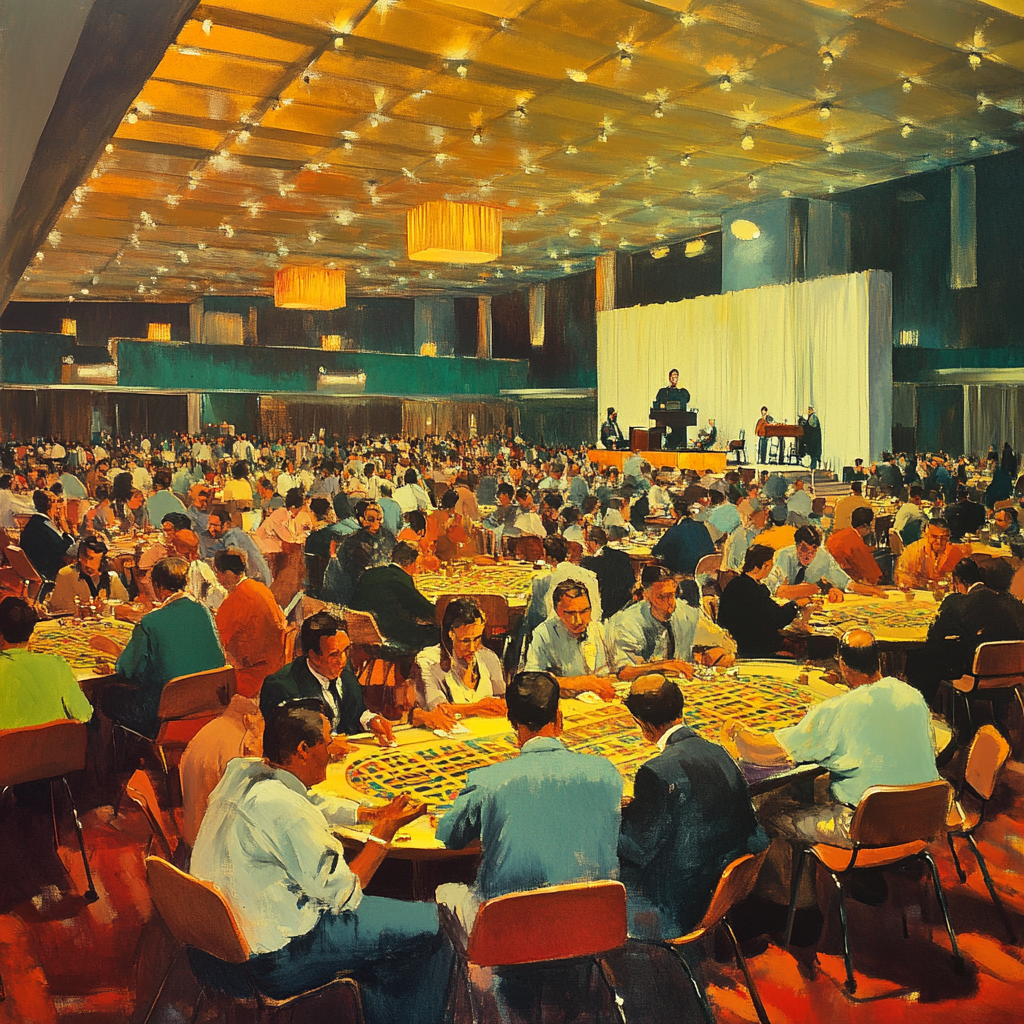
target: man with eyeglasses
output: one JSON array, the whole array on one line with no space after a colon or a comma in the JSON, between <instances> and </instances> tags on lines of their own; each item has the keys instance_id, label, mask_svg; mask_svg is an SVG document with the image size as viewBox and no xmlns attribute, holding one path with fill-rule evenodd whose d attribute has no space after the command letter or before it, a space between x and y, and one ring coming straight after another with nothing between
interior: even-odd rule
<instances>
[{"instance_id":1,"label":"man with eyeglasses","mask_svg":"<svg viewBox=\"0 0 1024 1024\"><path fill-rule=\"evenodd\" d=\"M360 528L345 538L340 544L332 542L332 556L325 573L323 593L326 600L343 605L348 603L363 573L368 568L389 564L396 541L394 534L384 525L383 510L378 503L363 498L355 506L355 512Z\"/></svg>"}]
</instances>

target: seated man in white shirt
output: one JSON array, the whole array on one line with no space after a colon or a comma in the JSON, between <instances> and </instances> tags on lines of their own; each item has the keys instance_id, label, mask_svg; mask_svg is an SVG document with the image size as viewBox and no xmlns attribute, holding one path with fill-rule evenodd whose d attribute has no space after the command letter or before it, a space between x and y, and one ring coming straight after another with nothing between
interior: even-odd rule
<instances>
[{"instance_id":1,"label":"seated man in white shirt","mask_svg":"<svg viewBox=\"0 0 1024 1024\"><path fill-rule=\"evenodd\" d=\"M879 588L860 583L850 578L821 543L821 533L812 525L802 525L795 532L793 546L783 548L777 553L772 571L764 582L773 596L781 600L796 600L813 597L826 587L828 600L833 603L843 601L846 591L868 596L884 596L884 591Z\"/></svg>"},{"instance_id":2,"label":"seated man in white shirt","mask_svg":"<svg viewBox=\"0 0 1024 1024\"><path fill-rule=\"evenodd\" d=\"M262 759L236 757L228 762L222 779L213 791L192 853L191 870L196 877L213 883L222 891L252 952L242 971L254 986L274 998L285 998L330 982L339 972L351 973L360 984L367 1024L394 1022L437 1024L442 1021L451 952L440 936L436 904L364 896L363 890L384 858L398 829L422 814L425 808L403 793L378 811L362 851L347 865L343 844L332 832L332 826L356 824L361 810L354 802L312 793L312 788L324 782L329 758L329 723L319 711L287 705L275 711L265 725Z\"/></svg>"}]
</instances>

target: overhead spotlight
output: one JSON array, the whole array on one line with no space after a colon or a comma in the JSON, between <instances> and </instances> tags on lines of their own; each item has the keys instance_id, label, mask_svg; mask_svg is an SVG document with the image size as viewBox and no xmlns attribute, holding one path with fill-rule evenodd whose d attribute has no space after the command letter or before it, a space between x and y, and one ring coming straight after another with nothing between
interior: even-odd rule
<instances>
[{"instance_id":1,"label":"overhead spotlight","mask_svg":"<svg viewBox=\"0 0 1024 1024\"><path fill-rule=\"evenodd\" d=\"M679 162L681 166L686 167L691 165L691 154L687 153L681 157Z\"/></svg>"},{"instance_id":2,"label":"overhead spotlight","mask_svg":"<svg viewBox=\"0 0 1024 1024\"><path fill-rule=\"evenodd\" d=\"M653 111L653 116L660 119L664 117L664 111L662 103L657 103Z\"/></svg>"},{"instance_id":3,"label":"overhead spotlight","mask_svg":"<svg viewBox=\"0 0 1024 1024\"><path fill-rule=\"evenodd\" d=\"M754 147L754 137L748 133L741 138L740 144L742 149L746 151L751 151Z\"/></svg>"},{"instance_id":4,"label":"overhead spotlight","mask_svg":"<svg viewBox=\"0 0 1024 1024\"><path fill-rule=\"evenodd\" d=\"M825 68L830 68L834 62L835 56L832 52L826 49L822 54L822 62Z\"/></svg>"},{"instance_id":5,"label":"overhead spotlight","mask_svg":"<svg viewBox=\"0 0 1024 1024\"><path fill-rule=\"evenodd\" d=\"M732 78L728 75L722 75L719 80L719 86L721 90L727 92L732 90Z\"/></svg>"},{"instance_id":6,"label":"overhead spotlight","mask_svg":"<svg viewBox=\"0 0 1024 1024\"><path fill-rule=\"evenodd\" d=\"M904 123L901 128L901 136L905 139L909 137L914 130L914 126L909 123Z\"/></svg>"},{"instance_id":7,"label":"overhead spotlight","mask_svg":"<svg viewBox=\"0 0 1024 1024\"><path fill-rule=\"evenodd\" d=\"M527 110L524 103L519 103L513 112L513 116L519 119L525 119L527 116Z\"/></svg>"},{"instance_id":8,"label":"overhead spotlight","mask_svg":"<svg viewBox=\"0 0 1024 1024\"><path fill-rule=\"evenodd\" d=\"M598 141L605 143L608 141L608 134L606 129L602 128L598 136Z\"/></svg>"},{"instance_id":9,"label":"overhead spotlight","mask_svg":"<svg viewBox=\"0 0 1024 1024\"><path fill-rule=\"evenodd\" d=\"M621 51L619 57L621 66L628 69L631 65L633 59L632 54L627 51Z\"/></svg>"},{"instance_id":10,"label":"overhead spotlight","mask_svg":"<svg viewBox=\"0 0 1024 1024\"><path fill-rule=\"evenodd\" d=\"M973 136L970 140L970 148L975 149L979 148L980 144L979 140Z\"/></svg>"},{"instance_id":11,"label":"overhead spotlight","mask_svg":"<svg viewBox=\"0 0 1024 1024\"><path fill-rule=\"evenodd\" d=\"M460 64L457 68L456 71L459 77L466 78L468 74L468 68L464 64Z\"/></svg>"},{"instance_id":12,"label":"overhead spotlight","mask_svg":"<svg viewBox=\"0 0 1024 1024\"><path fill-rule=\"evenodd\" d=\"M912 81L909 79L904 79L902 85L902 91L905 93L909 93L912 89Z\"/></svg>"},{"instance_id":13,"label":"overhead spotlight","mask_svg":"<svg viewBox=\"0 0 1024 1024\"><path fill-rule=\"evenodd\" d=\"M758 185L755 175L748 175L748 188L752 191L757 191Z\"/></svg>"},{"instance_id":14,"label":"overhead spotlight","mask_svg":"<svg viewBox=\"0 0 1024 1024\"><path fill-rule=\"evenodd\" d=\"M819 119L826 120L831 117L832 109L830 104L826 102L819 107Z\"/></svg>"},{"instance_id":15,"label":"overhead spotlight","mask_svg":"<svg viewBox=\"0 0 1024 1024\"><path fill-rule=\"evenodd\" d=\"M971 53L968 58L969 63L972 68L976 70L982 64L982 59L980 55L976 53Z\"/></svg>"},{"instance_id":16,"label":"overhead spotlight","mask_svg":"<svg viewBox=\"0 0 1024 1024\"><path fill-rule=\"evenodd\" d=\"M476 126L474 129L472 139L473 137L473 143L479 145L482 143L483 131L482 126Z\"/></svg>"}]
</instances>

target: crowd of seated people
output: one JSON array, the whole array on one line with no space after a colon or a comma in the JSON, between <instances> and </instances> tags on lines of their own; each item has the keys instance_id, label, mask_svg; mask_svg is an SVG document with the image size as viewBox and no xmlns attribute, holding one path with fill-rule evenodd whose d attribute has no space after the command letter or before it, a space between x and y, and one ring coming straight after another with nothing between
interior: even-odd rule
<instances>
[{"instance_id":1,"label":"crowd of seated people","mask_svg":"<svg viewBox=\"0 0 1024 1024\"><path fill-rule=\"evenodd\" d=\"M169 679L231 665L237 691L219 718L196 733L182 759L183 839L193 873L222 887L254 952L250 975L269 995L286 996L350 968L364 983L368 1020L438 1020L450 955L439 935L436 906L375 899L362 894L398 828L425 812L410 796L376 809L329 801L313 789L362 732L386 747L395 743L394 722L367 701L345 622L346 609L371 614L384 641L402 655L414 704L403 713L409 725L457 737L469 718L508 718L521 753L472 775L436 834L451 849L480 842L483 862L473 886L441 886L436 895L470 928L479 902L505 893L572 881L621 877L628 891L631 936L679 936L698 920L726 863L768 845L740 772L722 747L685 726L680 678L742 658L792 657L811 604L954 580L926 646L907 666L907 682L882 678L870 634L845 637L839 661L851 694L769 739L728 729L726 739L754 762L862 763L866 779L928 782L922 717L951 658L965 666L971 652L948 641L966 623L989 639L1024 639L1024 615L1013 589L1019 516L1001 477L980 494L964 460L885 458L859 475L827 514L802 479L657 471L635 455L619 470L591 465L583 448L550 450L503 438L365 439L329 445L323 440L177 436L102 440L91 445L7 446L0 484L0 519L41 577L36 608L19 594L0 601L0 728L18 728L57 718L97 719L104 739L116 725L148 740L157 736L160 697ZM508 642L490 643L484 602L461 596L440 609L417 586L417 577L452 562L530 543L540 561L526 610ZM561 741L561 701L580 698L622 703L658 752L639 772L633 802L621 813L622 779L606 758L572 753ZM112 673L85 698L63 660L29 650L36 620L114 603L135 627L124 646L101 634L91 642ZM846 724L864 714L870 692L919 740L913 757L857 748ZM895 563L873 544L875 508L868 496L904 496L892 526L905 545ZM965 539L988 521L1011 546L1004 573L980 570ZM784 808L766 827L772 838L810 837L818 808ZM329 826L361 820L374 827L364 852L347 866ZM833 786L833 816L848 822L862 790L845 767ZM420 965L405 978L382 963L384 933ZM115 545L126 533L139 541L139 558L115 559ZM537 821L558 823L539 850ZM718 554L721 567L699 574L702 560ZM111 762L99 774L108 781L123 767ZM292 823L285 844L274 823Z\"/></svg>"}]
</instances>

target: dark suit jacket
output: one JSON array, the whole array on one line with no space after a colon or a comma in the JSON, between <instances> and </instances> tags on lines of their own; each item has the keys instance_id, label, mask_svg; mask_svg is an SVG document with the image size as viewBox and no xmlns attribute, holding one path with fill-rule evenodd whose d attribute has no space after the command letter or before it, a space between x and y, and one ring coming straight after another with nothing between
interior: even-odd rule
<instances>
[{"instance_id":1,"label":"dark suit jacket","mask_svg":"<svg viewBox=\"0 0 1024 1024\"><path fill-rule=\"evenodd\" d=\"M767 587L745 574L739 574L727 584L719 600L718 624L727 630L736 641L739 657L756 658L771 656L780 650L782 641L778 631L790 623L797 615L797 605L791 601L781 606L773 600Z\"/></svg>"},{"instance_id":2,"label":"dark suit jacket","mask_svg":"<svg viewBox=\"0 0 1024 1024\"><path fill-rule=\"evenodd\" d=\"M385 638L418 650L440 643L440 629L434 624L435 606L416 589L413 578L398 565L390 564L383 566L367 569L360 578L349 601L349 608L373 613L381 634ZM425 620L426 625L416 620Z\"/></svg>"},{"instance_id":3,"label":"dark suit jacket","mask_svg":"<svg viewBox=\"0 0 1024 1024\"><path fill-rule=\"evenodd\" d=\"M630 523L635 530L642 532L645 528L645 522L646 516L650 514L649 498L645 493L633 503L630 513Z\"/></svg>"},{"instance_id":4,"label":"dark suit jacket","mask_svg":"<svg viewBox=\"0 0 1024 1024\"><path fill-rule=\"evenodd\" d=\"M1024 604L1008 593L998 593L980 584L966 594L950 594L943 601L935 619L929 628L927 646L941 652L945 671L943 678L954 679L970 671L977 646L984 642L1024 639Z\"/></svg>"},{"instance_id":5,"label":"dark suit jacket","mask_svg":"<svg viewBox=\"0 0 1024 1024\"><path fill-rule=\"evenodd\" d=\"M631 602L633 588L636 583L636 576L629 556L625 552L606 547L602 548L600 554L583 558L580 565L594 572L597 577L604 621Z\"/></svg>"},{"instance_id":6,"label":"dark suit jacket","mask_svg":"<svg viewBox=\"0 0 1024 1024\"><path fill-rule=\"evenodd\" d=\"M65 555L74 542L74 538L69 534L59 532L46 515L37 512L29 519L21 533L20 546L38 573L45 579L52 581L65 563Z\"/></svg>"},{"instance_id":7,"label":"dark suit jacket","mask_svg":"<svg viewBox=\"0 0 1024 1024\"><path fill-rule=\"evenodd\" d=\"M674 572L692 575L701 557L715 552L715 545L704 523L691 518L686 518L681 520L667 530L652 550L652 555Z\"/></svg>"},{"instance_id":8,"label":"dark suit jacket","mask_svg":"<svg viewBox=\"0 0 1024 1024\"><path fill-rule=\"evenodd\" d=\"M280 705L297 700L319 700L324 707L324 713L330 718L330 709L324 704L322 687L312 674L303 655L266 678L260 692L260 710L265 719ZM364 731L360 718L366 708L361 686L350 665L346 665L341 674L339 687L341 694L340 710L338 716L331 721L331 731L335 734L351 734Z\"/></svg>"},{"instance_id":9,"label":"dark suit jacket","mask_svg":"<svg viewBox=\"0 0 1024 1024\"><path fill-rule=\"evenodd\" d=\"M643 764L636 775L633 801L623 810L619 842L620 876L627 889L631 937L672 938L690 931L704 914L724 868L737 857L766 849L769 840L755 819L747 784L736 764L723 748L700 737L693 729L683 726L670 735L664 752Z\"/></svg>"}]
</instances>

